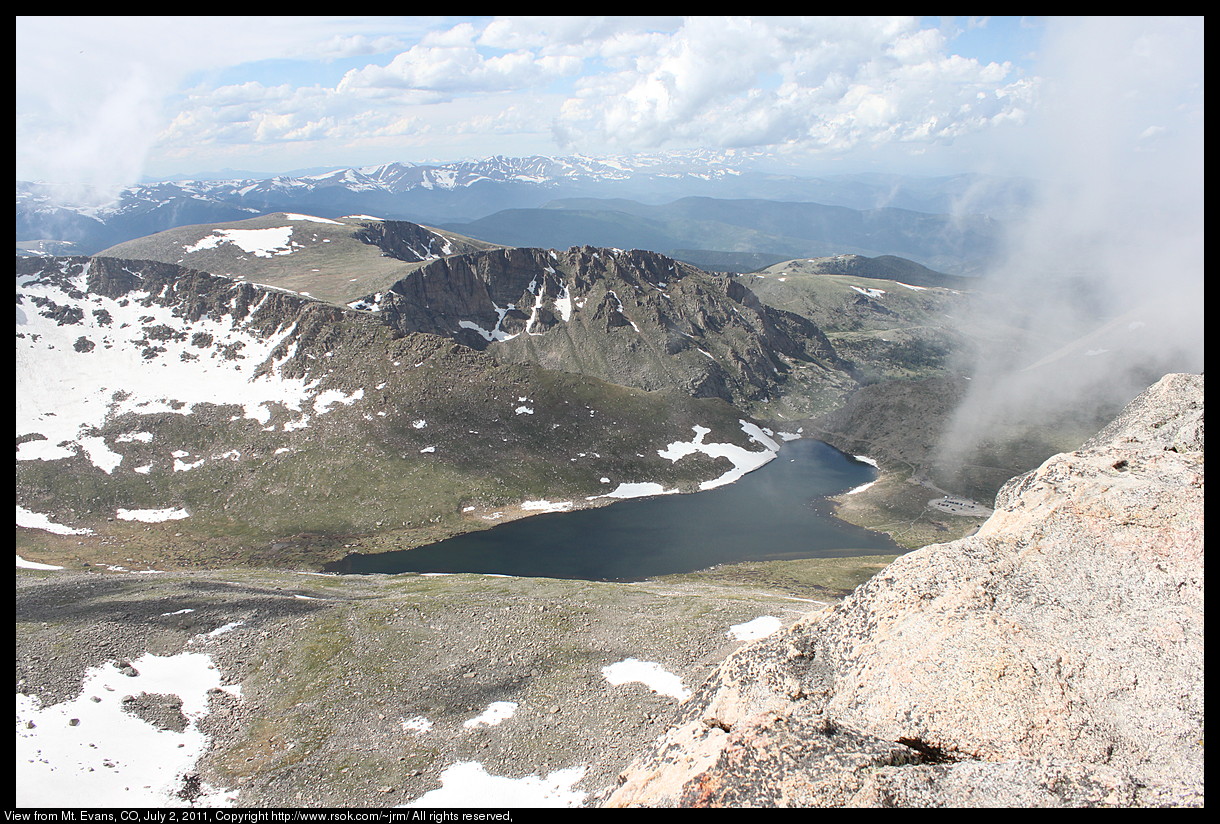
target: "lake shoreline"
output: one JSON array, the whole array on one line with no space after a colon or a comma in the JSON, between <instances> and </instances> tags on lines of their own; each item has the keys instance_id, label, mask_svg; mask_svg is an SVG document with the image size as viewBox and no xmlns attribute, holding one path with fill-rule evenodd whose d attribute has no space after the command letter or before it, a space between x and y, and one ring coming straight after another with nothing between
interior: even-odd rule
<instances>
[{"instance_id":1,"label":"lake shoreline","mask_svg":"<svg viewBox=\"0 0 1220 824\"><path fill-rule=\"evenodd\" d=\"M603 496L576 501L534 501L532 511L524 507L500 512L494 527L456 535L431 545L379 554L354 553L325 567L325 571L355 574L410 572L461 572L626 581L694 571L737 561L763 561L769 558L832 557L898 552L901 548L883 533L863 529L835 516L829 499L874 477L876 466L817 439L788 440L773 457L731 483L696 493L644 496L602 503Z\"/></svg>"}]
</instances>

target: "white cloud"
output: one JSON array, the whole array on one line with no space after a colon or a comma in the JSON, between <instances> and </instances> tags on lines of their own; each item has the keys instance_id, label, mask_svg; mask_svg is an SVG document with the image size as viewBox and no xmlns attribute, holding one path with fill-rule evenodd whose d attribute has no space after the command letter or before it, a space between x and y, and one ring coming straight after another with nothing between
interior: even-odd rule
<instances>
[{"instance_id":1,"label":"white cloud","mask_svg":"<svg viewBox=\"0 0 1220 824\"><path fill-rule=\"evenodd\" d=\"M974 21L936 26L907 17L520 17L466 20L418 18L17 18L17 155L19 177L131 182L149 162L165 173L175 164L277 164L283 171L298 166L520 153L642 151L657 148L765 147L773 151L837 153L900 146L908 151L947 144L1024 121L1037 103L1040 83L1005 62L985 62L953 53L953 36Z\"/></svg>"},{"instance_id":2,"label":"white cloud","mask_svg":"<svg viewBox=\"0 0 1220 824\"><path fill-rule=\"evenodd\" d=\"M333 59L385 53L406 48L407 44L402 38L389 36L371 37L361 34L336 35L316 46L316 53L318 57Z\"/></svg>"},{"instance_id":3,"label":"white cloud","mask_svg":"<svg viewBox=\"0 0 1220 824\"><path fill-rule=\"evenodd\" d=\"M149 157L162 151L158 136L168 125L170 138L180 134L187 143L195 133L189 128L215 119L189 106L181 110L183 88L199 78L231 67L266 60L328 60L343 56L384 50L397 41L417 39L423 25L407 17L392 20L306 17L52 17L16 17L16 158L18 179L45 179L108 187L129 184L139 177ZM217 138L206 129L199 133L205 144ZM247 93L268 90L265 86L247 84ZM270 91L272 100L283 99L283 92Z\"/></svg>"},{"instance_id":4,"label":"white cloud","mask_svg":"<svg viewBox=\"0 0 1220 824\"><path fill-rule=\"evenodd\" d=\"M615 52L620 71L583 78L559 118L556 131L562 142L577 148L596 139L623 149L680 145L748 146L797 144L816 149L844 150L875 143L943 141L1008 120L1021 118L1023 108L1033 104L1034 83L1014 76L1010 66L976 61L947 53L944 37L935 29L921 29L913 19L742 19L692 18L670 37L653 41L654 49L629 57Z\"/></svg>"},{"instance_id":5,"label":"white cloud","mask_svg":"<svg viewBox=\"0 0 1220 824\"><path fill-rule=\"evenodd\" d=\"M484 55L471 43L467 31L459 37L438 37L436 46L421 44L397 55L385 66L373 65L349 71L335 89L340 94L367 89L406 89L450 93L516 90L546 83L554 79L572 75L580 69L580 59L570 56L540 56L528 50L520 50L501 55Z\"/></svg>"}]
</instances>

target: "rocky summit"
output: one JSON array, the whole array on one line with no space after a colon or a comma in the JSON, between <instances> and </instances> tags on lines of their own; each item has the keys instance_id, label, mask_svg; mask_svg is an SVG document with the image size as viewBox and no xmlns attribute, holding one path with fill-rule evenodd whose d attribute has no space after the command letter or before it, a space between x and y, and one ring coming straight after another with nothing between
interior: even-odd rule
<instances>
[{"instance_id":1,"label":"rocky summit","mask_svg":"<svg viewBox=\"0 0 1220 824\"><path fill-rule=\"evenodd\" d=\"M1115 421L1074 452L1059 454L1002 487L993 516L973 536L905 554L843 601L736 652L693 694L677 723L626 771L604 804L614 806L1202 806L1204 793L1203 376L1172 373L1135 399Z\"/></svg>"}]
</instances>

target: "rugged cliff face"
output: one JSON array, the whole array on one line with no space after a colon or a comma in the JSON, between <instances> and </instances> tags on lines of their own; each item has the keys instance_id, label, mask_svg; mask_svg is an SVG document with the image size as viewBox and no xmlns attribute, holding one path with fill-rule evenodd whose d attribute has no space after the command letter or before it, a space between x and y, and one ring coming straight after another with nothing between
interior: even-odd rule
<instances>
[{"instance_id":1,"label":"rugged cliff face","mask_svg":"<svg viewBox=\"0 0 1220 824\"><path fill-rule=\"evenodd\" d=\"M595 377L646 390L675 389L696 397L716 397L746 406L793 392L829 404L854 385L849 369L817 326L802 316L768 307L732 277L715 276L653 252L574 247L564 252L540 249L504 249L441 259L415 270L387 290L351 304L357 309L376 310L400 332L425 332L448 336L472 348L489 350L501 358Z\"/></svg>"},{"instance_id":2,"label":"rugged cliff face","mask_svg":"<svg viewBox=\"0 0 1220 824\"><path fill-rule=\"evenodd\" d=\"M377 247L387 256L406 262L434 260L447 255L469 253L487 248L490 244L478 242L449 233L442 233L406 221L367 220L353 234L360 241Z\"/></svg>"},{"instance_id":3,"label":"rugged cliff face","mask_svg":"<svg viewBox=\"0 0 1220 824\"><path fill-rule=\"evenodd\" d=\"M678 724L624 774L608 806L978 806L1203 805L1203 376L1168 375L1134 401L1113 423L1075 452L1057 455L1001 489L994 516L972 537L906 554L838 606L806 617L790 629L739 650L694 694Z\"/></svg>"}]
</instances>

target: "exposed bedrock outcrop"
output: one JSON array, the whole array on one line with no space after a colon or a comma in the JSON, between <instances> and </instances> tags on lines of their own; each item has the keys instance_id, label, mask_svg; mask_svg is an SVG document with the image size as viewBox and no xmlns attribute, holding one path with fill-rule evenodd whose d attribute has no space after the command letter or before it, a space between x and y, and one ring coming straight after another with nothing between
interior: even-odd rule
<instances>
[{"instance_id":1,"label":"exposed bedrock outcrop","mask_svg":"<svg viewBox=\"0 0 1220 824\"><path fill-rule=\"evenodd\" d=\"M1002 488L993 517L972 537L923 548L903 556L837 606L805 617L789 630L754 643L733 655L690 699L680 720L649 754L630 767L606 802L610 806L984 806L1203 805L1203 609L1203 376L1178 374L1165 377L1130 404L1118 418L1076 452L1057 455Z\"/></svg>"},{"instance_id":2,"label":"exposed bedrock outcrop","mask_svg":"<svg viewBox=\"0 0 1220 824\"><path fill-rule=\"evenodd\" d=\"M563 251L511 248L443 258L412 271L385 292L365 297L358 305L377 309L386 323L401 332L424 332L446 336L472 348L491 351L497 358L586 375L645 390L676 389L697 397L718 397L738 404L774 398L802 381L812 382L836 398L856 385L850 366L837 355L829 339L815 324L797 314L773 309L732 278L710 274L654 252L583 247Z\"/></svg>"}]
</instances>

